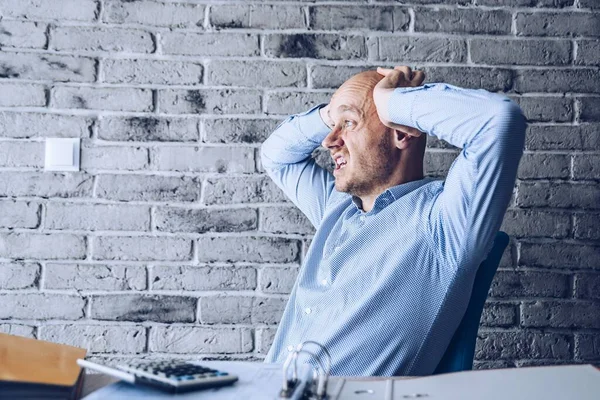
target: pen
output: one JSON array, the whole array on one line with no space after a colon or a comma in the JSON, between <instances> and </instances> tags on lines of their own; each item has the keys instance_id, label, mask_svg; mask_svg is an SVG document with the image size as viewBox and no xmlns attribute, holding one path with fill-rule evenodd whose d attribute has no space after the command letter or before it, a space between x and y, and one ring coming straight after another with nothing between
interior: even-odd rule
<instances>
[{"instance_id":1,"label":"pen","mask_svg":"<svg viewBox=\"0 0 600 400\"><path fill-rule=\"evenodd\" d=\"M135 383L135 376L132 374L113 368L105 366L81 359L77 359L77 364L82 367L90 369L112 376L131 383Z\"/></svg>"}]
</instances>

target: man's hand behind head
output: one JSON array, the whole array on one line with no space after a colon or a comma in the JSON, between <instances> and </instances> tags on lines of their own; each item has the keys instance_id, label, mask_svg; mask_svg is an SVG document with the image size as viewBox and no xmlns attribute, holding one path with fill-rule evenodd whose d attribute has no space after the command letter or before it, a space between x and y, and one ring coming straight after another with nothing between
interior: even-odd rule
<instances>
[{"instance_id":1,"label":"man's hand behind head","mask_svg":"<svg viewBox=\"0 0 600 400\"><path fill-rule=\"evenodd\" d=\"M399 87L416 87L421 85L425 78L424 72L418 70L412 71L410 67L404 66L398 66L393 69L378 68L377 72L385 77L375 86L373 93L373 97L380 120L385 125L391 128L402 132L408 135L419 137L422 133L418 129L393 123L389 117L389 112L388 108L389 100L394 90Z\"/></svg>"}]
</instances>

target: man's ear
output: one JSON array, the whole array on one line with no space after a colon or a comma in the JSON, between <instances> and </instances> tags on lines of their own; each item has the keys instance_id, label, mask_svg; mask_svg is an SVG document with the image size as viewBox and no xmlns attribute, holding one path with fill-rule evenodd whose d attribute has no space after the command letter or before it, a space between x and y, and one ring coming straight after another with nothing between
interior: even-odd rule
<instances>
[{"instance_id":1,"label":"man's ear","mask_svg":"<svg viewBox=\"0 0 600 400\"><path fill-rule=\"evenodd\" d=\"M394 129L393 131L394 143L397 148L402 150L406 149L411 146L417 141L418 137L412 136L407 133L403 131L398 129Z\"/></svg>"}]
</instances>

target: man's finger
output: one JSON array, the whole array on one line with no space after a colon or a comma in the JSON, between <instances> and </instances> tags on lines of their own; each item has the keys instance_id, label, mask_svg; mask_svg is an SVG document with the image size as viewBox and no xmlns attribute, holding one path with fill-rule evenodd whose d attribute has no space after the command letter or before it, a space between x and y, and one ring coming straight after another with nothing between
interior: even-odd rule
<instances>
[{"instance_id":1,"label":"man's finger","mask_svg":"<svg viewBox=\"0 0 600 400\"><path fill-rule=\"evenodd\" d=\"M406 66L397 66L393 69L399 71L400 71L403 73L407 80L412 80L412 71L410 67Z\"/></svg>"},{"instance_id":2,"label":"man's finger","mask_svg":"<svg viewBox=\"0 0 600 400\"><path fill-rule=\"evenodd\" d=\"M423 71L417 70L418 71L414 71L412 82L416 86L420 86L423 82L425 78L425 75Z\"/></svg>"}]
</instances>

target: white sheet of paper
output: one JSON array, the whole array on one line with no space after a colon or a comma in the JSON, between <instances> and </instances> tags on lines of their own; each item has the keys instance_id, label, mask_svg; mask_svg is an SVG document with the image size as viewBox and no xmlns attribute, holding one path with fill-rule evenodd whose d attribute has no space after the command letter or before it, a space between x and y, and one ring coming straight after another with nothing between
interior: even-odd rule
<instances>
[{"instance_id":1,"label":"white sheet of paper","mask_svg":"<svg viewBox=\"0 0 600 400\"><path fill-rule=\"evenodd\" d=\"M282 384L282 364L268 364L257 362L207 361L201 361L193 363L228 372L233 375L237 375L239 379L234 385L220 388L203 390L174 395L166 393L140 385L134 385L123 382L117 382L94 392L84 398L84 400L140 399L149 400L159 400L176 398L186 400L271 400L278 399Z\"/></svg>"}]
</instances>

